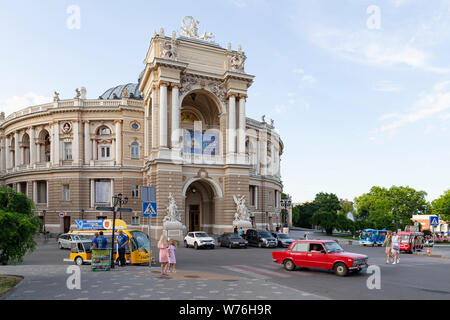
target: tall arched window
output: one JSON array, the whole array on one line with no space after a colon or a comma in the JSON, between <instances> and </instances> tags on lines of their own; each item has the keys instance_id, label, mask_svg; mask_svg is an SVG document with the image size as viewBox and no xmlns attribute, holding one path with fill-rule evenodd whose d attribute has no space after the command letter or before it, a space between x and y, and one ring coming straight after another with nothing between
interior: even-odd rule
<instances>
[{"instance_id":1,"label":"tall arched window","mask_svg":"<svg viewBox=\"0 0 450 320\"><path fill-rule=\"evenodd\" d=\"M139 159L139 143L135 141L131 145L131 159Z\"/></svg>"},{"instance_id":2,"label":"tall arched window","mask_svg":"<svg viewBox=\"0 0 450 320\"><path fill-rule=\"evenodd\" d=\"M109 127L105 126L101 126L97 131L97 136L99 136L97 139L97 146L98 160L111 160L112 156L112 141L110 135L111 137L111 130Z\"/></svg>"}]
</instances>

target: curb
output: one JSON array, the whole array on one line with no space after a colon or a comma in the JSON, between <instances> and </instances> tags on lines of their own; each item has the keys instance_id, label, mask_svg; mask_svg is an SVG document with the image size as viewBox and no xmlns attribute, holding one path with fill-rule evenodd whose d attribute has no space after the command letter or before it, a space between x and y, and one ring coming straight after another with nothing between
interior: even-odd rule
<instances>
[{"instance_id":1,"label":"curb","mask_svg":"<svg viewBox=\"0 0 450 320\"><path fill-rule=\"evenodd\" d=\"M7 292L0 297L0 300L8 300L7 298L11 295L16 291L18 287L22 285L25 279L25 277L21 275L17 275L7 274L8 276L12 276L21 277L22 279L17 285L12 288Z\"/></svg>"},{"instance_id":2,"label":"curb","mask_svg":"<svg viewBox=\"0 0 450 320\"><path fill-rule=\"evenodd\" d=\"M413 253L413 255L429 257L436 258L450 259L450 256L444 255L432 254L428 255L425 253Z\"/></svg>"}]
</instances>

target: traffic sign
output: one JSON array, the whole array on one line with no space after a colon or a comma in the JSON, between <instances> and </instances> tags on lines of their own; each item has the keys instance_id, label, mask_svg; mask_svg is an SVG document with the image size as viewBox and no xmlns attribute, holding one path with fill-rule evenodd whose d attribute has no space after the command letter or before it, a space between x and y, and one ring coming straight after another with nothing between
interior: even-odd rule
<instances>
[{"instance_id":1,"label":"traffic sign","mask_svg":"<svg viewBox=\"0 0 450 320\"><path fill-rule=\"evenodd\" d=\"M65 212L61 211L60 213L59 211L59 217L62 217L60 218L65 217Z\"/></svg>"},{"instance_id":2,"label":"traffic sign","mask_svg":"<svg viewBox=\"0 0 450 320\"><path fill-rule=\"evenodd\" d=\"M157 217L157 207L156 202L144 202L143 201L142 206L143 217Z\"/></svg>"},{"instance_id":3,"label":"traffic sign","mask_svg":"<svg viewBox=\"0 0 450 320\"><path fill-rule=\"evenodd\" d=\"M431 216L430 219L430 226L435 226L433 227L439 226L439 217L437 216Z\"/></svg>"}]
</instances>

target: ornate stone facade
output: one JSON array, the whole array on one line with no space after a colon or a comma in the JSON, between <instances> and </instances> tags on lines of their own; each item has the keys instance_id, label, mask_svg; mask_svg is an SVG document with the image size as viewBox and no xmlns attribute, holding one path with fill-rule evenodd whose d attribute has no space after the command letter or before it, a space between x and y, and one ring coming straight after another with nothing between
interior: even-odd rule
<instances>
[{"instance_id":1,"label":"ornate stone facade","mask_svg":"<svg viewBox=\"0 0 450 320\"><path fill-rule=\"evenodd\" d=\"M164 218L176 202L178 216L186 231L201 230L218 234L232 230L236 212L235 198L244 201L249 216L244 219L257 228L273 228L280 223L280 202L282 189L279 166L283 145L273 125L247 118L245 109L248 89L255 78L244 71L245 55L240 48L236 51L223 48L211 41L212 35L198 33L198 22L189 17L184 20L183 35L166 37L163 30L154 35L144 62L144 68L137 85L129 84L109 89L97 100L86 99L86 92L77 89L75 99L61 100L56 91L53 103L26 108L0 120L0 182L28 195L36 204L36 214L45 219L46 229L56 233L66 231L75 225L74 220L110 217L112 213L95 211L95 207L111 204L113 194L121 193L128 196L133 213L123 213L122 217L128 224L145 231L148 223L146 218L142 218L140 187L144 185L156 186L158 217L152 224L152 236L156 237L163 230Z\"/></svg>"}]
</instances>

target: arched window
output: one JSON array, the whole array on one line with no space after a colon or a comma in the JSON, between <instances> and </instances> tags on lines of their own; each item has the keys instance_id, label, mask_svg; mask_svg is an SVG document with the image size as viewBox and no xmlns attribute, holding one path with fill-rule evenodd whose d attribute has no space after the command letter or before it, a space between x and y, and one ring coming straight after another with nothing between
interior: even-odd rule
<instances>
[{"instance_id":1,"label":"arched window","mask_svg":"<svg viewBox=\"0 0 450 320\"><path fill-rule=\"evenodd\" d=\"M139 143L135 141L131 145L131 158L134 159L139 159Z\"/></svg>"},{"instance_id":2,"label":"arched window","mask_svg":"<svg viewBox=\"0 0 450 320\"><path fill-rule=\"evenodd\" d=\"M104 126L102 128L101 126L98 130L98 135L109 135L111 134L111 130L108 127Z\"/></svg>"}]
</instances>

